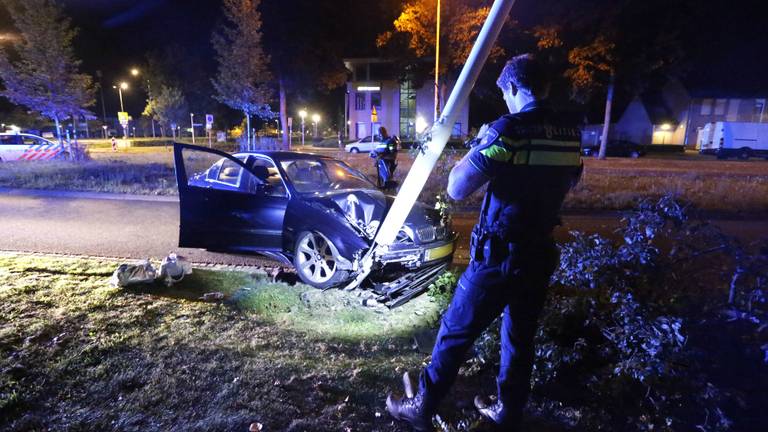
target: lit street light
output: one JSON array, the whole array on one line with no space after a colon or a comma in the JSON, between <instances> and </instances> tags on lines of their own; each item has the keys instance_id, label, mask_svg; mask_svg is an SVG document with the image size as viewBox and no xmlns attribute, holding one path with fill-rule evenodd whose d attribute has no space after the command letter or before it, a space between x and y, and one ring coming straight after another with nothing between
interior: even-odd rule
<instances>
[{"instance_id":1,"label":"lit street light","mask_svg":"<svg viewBox=\"0 0 768 432\"><path fill-rule=\"evenodd\" d=\"M320 122L321 118L319 114L313 114L312 119L314 127L314 137L317 138L318 134L318 123Z\"/></svg>"},{"instance_id":2,"label":"lit street light","mask_svg":"<svg viewBox=\"0 0 768 432\"><path fill-rule=\"evenodd\" d=\"M307 115L307 111L303 109L299 111L299 115L301 119L302 142L302 146L304 146L305 134L305 119Z\"/></svg>"},{"instance_id":3,"label":"lit street light","mask_svg":"<svg viewBox=\"0 0 768 432\"><path fill-rule=\"evenodd\" d=\"M126 90L129 88L127 83L126 82L122 82L118 85L113 86L113 89L117 89L119 94L119 98L121 110L121 112L125 112L124 108L122 94L122 90Z\"/></svg>"},{"instance_id":4,"label":"lit street light","mask_svg":"<svg viewBox=\"0 0 768 432\"><path fill-rule=\"evenodd\" d=\"M149 79L146 79L148 101L151 106L152 100L151 88ZM130 70L131 76L138 77L141 73L139 69L134 67ZM151 122L152 134L153 139L156 137L154 121L153 117L149 116Z\"/></svg>"},{"instance_id":5,"label":"lit street light","mask_svg":"<svg viewBox=\"0 0 768 432\"><path fill-rule=\"evenodd\" d=\"M194 113L190 113L191 125L192 144L195 144L194 123Z\"/></svg>"},{"instance_id":6,"label":"lit street light","mask_svg":"<svg viewBox=\"0 0 768 432\"><path fill-rule=\"evenodd\" d=\"M125 82L121 82L118 86L112 86L118 90L119 98L120 102L121 112L125 112L123 101L122 92L122 90L127 90L129 85ZM123 127L124 131L124 138L127 138L128 134L127 126L127 122Z\"/></svg>"}]
</instances>

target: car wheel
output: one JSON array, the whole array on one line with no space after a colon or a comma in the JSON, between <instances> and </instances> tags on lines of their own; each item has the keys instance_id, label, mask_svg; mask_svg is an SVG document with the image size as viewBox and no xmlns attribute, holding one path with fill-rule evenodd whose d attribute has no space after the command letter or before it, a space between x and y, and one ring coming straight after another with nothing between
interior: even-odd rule
<instances>
[{"instance_id":1,"label":"car wheel","mask_svg":"<svg viewBox=\"0 0 768 432\"><path fill-rule=\"evenodd\" d=\"M749 159L751 155L749 150L747 149L742 149L739 154L738 158L743 160L747 160Z\"/></svg>"},{"instance_id":2,"label":"car wheel","mask_svg":"<svg viewBox=\"0 0 768 432\"><path fill-rule=\"evenodd\" d=\"M631 151L629 155L629 157L635 159L640 157L640 153L637 151Z\"/></svg>"},{"instance_id":3,"label":"car wheel","mask_svg":"<svg viewBox=\"0 0 768 432\"><path fill-rule=\"evenodd\" d=\"M359 149L357 147L353 147L350 149L350 153L354 153L355 154L359 153Z\"/></svg>"},{"instance_id":4,"label":"car wheel","mask_svg":"<svg viewBox=\"0 0 768 432\"><path fill-rule=\"evenodd\" d=\"M344 282L347 278L349 272L338 269L339 255L337 249L325 236L318 232L305 231L299 234L295 247L293 262L300 279L307 284L317 288L324 289Z\"/></svg>"}]
</instances>

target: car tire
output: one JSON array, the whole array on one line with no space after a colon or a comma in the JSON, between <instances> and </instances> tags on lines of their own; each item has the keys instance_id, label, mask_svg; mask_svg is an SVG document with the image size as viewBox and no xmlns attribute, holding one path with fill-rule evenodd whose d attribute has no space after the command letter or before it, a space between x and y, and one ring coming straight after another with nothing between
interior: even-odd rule
<instances>
[{"instance_id":1,"label":"car tire","mask_svg":"<svg viewBox=\"0 0 768 432\"><path fill-rule=\"evenodd\" d=\"M640 153L637 151L631 151L629 155L630 158L635 159L639 158L640 157Z\"/></svg>"},{"instance_id":2,"label":"car tire","mask_svg":"<svg viewBox=\"0 0 768 432\"><path fill-rule=\"evenodd\" d=\"M338 249L321 233L314 231L305 231L298 234L294 251L293 264L300 279L305 283L316 288L323 289L338 285L346 281L349 275L348 271L338 269L339 256Z\"/></svg>"},{"instance_id":3,"label":"car tire","mask_svg":"<svg viewBox=\"0 0 768 432\"><path fill-rule=\"evenodd\" d=\"M356 147L352 147L349 152L355 154L359 153L359 149Z\"/></svg>"},{"instance_id":4,"label":"car tire","mask_svg":"<svg viewBox=\"0 0 768 432\"><path fill-rule=\"evenodd\" d=\"M751 152L748 150L750 149L741 149L739 153L738 158L742 160L748 160L751 156Z\"/></svg>"}]
</instances>

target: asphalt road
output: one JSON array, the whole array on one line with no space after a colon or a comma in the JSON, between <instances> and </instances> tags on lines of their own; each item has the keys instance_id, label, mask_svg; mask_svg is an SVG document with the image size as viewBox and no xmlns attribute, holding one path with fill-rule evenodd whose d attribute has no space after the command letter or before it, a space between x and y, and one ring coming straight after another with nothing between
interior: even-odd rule
<instances>
[{"instance_id":1,"label":"asphalt road","mask_svg":"<svg viewBox=\"0 0 768 432\"><path fill-rule=\"evenodd\" d=\"M185 256L196 263L255 266L274 265L273 261L257 257L212 253L197 249L186 249L177 247L179 214L178 203L172 199L136 200L124 196L103 194L63 194L19 192L4 190L0 192L0 250L51 253L136 259L147 258L159 259L173 251ZM565 215L563 226L556 230L556 238L566 240L570 229L611 235L620 222L616 214L593 215ZM746 239L768 237L768 220L719 220L715 222L726 231ZM466 263L468 238L476 217L472 215L454 216L454 228L460 235L460 243L454 260L458 263Z\"/></svg>"}]
</instances>

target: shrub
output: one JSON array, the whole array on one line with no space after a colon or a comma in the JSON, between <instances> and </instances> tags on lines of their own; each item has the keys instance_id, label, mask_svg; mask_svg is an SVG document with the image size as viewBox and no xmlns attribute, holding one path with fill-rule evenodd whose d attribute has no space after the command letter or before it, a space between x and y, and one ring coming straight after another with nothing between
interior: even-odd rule
<instances>
[{"instance_id":1,"label":"shrub","mask_svg":"<svg viewBox=\"0 0 768 432\"><path fill-rule=\"evenodd\" d=\"M743 340L747 344L737 346L738 353L720 354L722 362L727 363L729 354L746 358L746 365L758 375L745 380L766 376L758 363L750 363L748 352L755 346L768 352L768 344L763 335L767 327L765 284L768 279L768 249L764 245L744 246L708 223L688 216L689 211L667 196L658 201L645 201L624 217L619 242L599 236L573 232L573 240L561 246L561 263L552 278L551 292L541 318L536 340L536 356L532 380L533 389L532 406L546 416L588 430L610 430L667 431L695 429L705 431L731 430L736 423L729 419L750 410L748 403L735 403L730 390L720 387L722 383L738 388L740 383L730 383L717 377L718 362L707 354L719 340ZM473 356L461 371L463 375L475 375L498 365L499 341L497 321L475 343ZM744 322L751 327L723 327L727 320Z\"/></svg>"}]
</instances>

